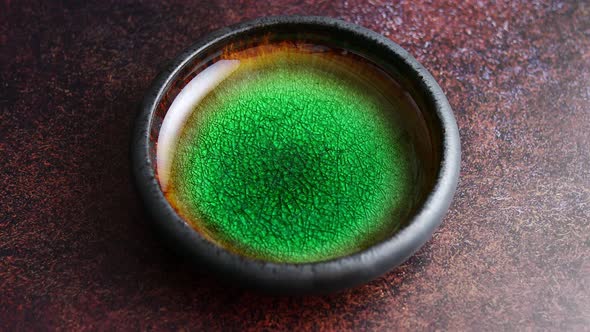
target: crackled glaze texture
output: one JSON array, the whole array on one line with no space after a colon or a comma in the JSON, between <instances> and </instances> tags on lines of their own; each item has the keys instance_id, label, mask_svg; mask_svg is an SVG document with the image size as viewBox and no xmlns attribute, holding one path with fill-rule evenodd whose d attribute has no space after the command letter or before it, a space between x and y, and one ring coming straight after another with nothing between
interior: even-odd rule
<instances>
[{"instance_id":1,"label":"crackled glaze texture","mask_svg":"<svg viewBox=\"0 0 590 332\"><path fill-rule=\"evenodd\" d=\"M280 0L264 3L252 0L187 1L22 1L0 1L0 270L0 330L243 330L401 331L406 330L494 331L503 330L583 330L590 326L590 240L590 90L590 7L587 1L488 1ZM165 249L160 239L151 230L131 184L128 144L137 107L151 81L169 60L202 36L221 27L262 16L284 14L327 15L363 25L391 38L415 56L435 77L447 95L459 125L463 152L461 178L453 204L436 235L403 265L369 284L329 296L297 297L272 297L234 287L201 269L196 271Z\"/></svg>"},{"instance_id":2,"label":"crackled glaze texture","mask_svg":"<svg viewBox=\"0 0 590 332\"><path fill-rule=\"evenodd\" d=\"M350 59L343 55L321 50L312 52L293 45L276 47L256 55L220 64L219 71L231 66L235 70L195 106L183 129L177 144L164 149L175 149L166 196L186 220L212 241L242 255L270 261L299 263L326 260L350 254L366 248L394 232L412 210L417 197L416 164L409 135L405 133L403 120L388 121L385 114L394 115L404 105L391 102L390 95L400 94L395 83L374 77L382 75L367 63ZM216 66L211 66L207 74L215 75Z\"/></svg>"}]
</instances>

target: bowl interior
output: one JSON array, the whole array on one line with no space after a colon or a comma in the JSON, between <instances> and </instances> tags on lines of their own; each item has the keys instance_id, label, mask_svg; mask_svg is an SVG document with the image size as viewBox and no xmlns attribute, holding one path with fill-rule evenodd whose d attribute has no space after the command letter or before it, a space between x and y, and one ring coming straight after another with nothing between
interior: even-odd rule
<instances>
[{"instance_id":1,"label":"bowl interior","mask_svg":"<svg viewBox=\"0 0 590 332\"><path fill-rule=\"evenodd\" d=\"M279 45L283 43L297 43L343 50L349 52L360 61L365 61L376 67L398 85L396 98L402 101L403 107L391 109L383 115L398 123L402 123L410 140L415 161L413 192L406 216L399 227L394 227L374 239L374 243L366 244L367 248L392 236L411 221L414 214L419 210L434 187L440 169L442 144L442 132L432 107L432 102L422 82L416 80L415 75L409 75L407 66L400 65L403 60L392 55L391 50L352 31L337 29L332 31L328 28L310 24L284 24L275 26L271 29L263 27L229 35L209 43L195 51L187 53L186 57L163 91L151 116L149 132L149 156L154 173L158 178L158 140L163 123L172 103L191 80L230 52L237 52L267 45ZM214 238L209 237L196 227L190 225L198 232L210 241L218 245Z\"/></svg>"}]
</instances>

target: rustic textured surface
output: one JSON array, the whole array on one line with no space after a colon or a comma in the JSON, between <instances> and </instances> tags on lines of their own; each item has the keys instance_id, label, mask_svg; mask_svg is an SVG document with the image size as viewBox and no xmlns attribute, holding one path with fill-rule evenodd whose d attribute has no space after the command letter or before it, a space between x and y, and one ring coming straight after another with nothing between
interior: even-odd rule
<instances>
[{"instance_id":1,"label":"rustic textured surface","mask_svg":"<svg viewBox=\"0 0 590 332\"><path fill-rule=\"evenodd\" d=\"M565 328L581 330L590 326L590 6L587 2L489 2L481 1L392 4L376 0L321 1L277 0L263 6L260 1L232 0L186 4L79 2L46 1L38 3L4 0L0 5L0 320L0 330L58 328L76 329L145 328L274 329L476 329ZM355 289L324 297L273 297L233 287L204 271L193 270L167 250L147 226L129 177L128 144L133 117L144 90L164 63L205 33L225 25L268 14L318 14L338 17L379 31L409 50L434 74L447 94L458 119L464 150L462 176L456 198L442 226L431 241L405 264L375 281Z\"/></svg>"}]
</instances>

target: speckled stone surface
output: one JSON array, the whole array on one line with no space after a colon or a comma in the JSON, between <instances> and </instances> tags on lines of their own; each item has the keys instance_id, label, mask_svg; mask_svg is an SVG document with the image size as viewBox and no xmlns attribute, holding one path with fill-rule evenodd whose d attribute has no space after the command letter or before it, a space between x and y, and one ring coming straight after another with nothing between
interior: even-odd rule
<instances>
[{"instance_id":1,"label":"speckled stone surface","mask_svg":"<svg viewBox=\"0 0 590 332\"><path fill-rule=\"evenodd\" d=\"M87 329L295 330L308 329L339 330L481 330L516 329L583 330L590 326L590 46L590 5L586 2L528 2L442 1L427 3L376 1L324 1L278 0L263 6L256 1L229 0L168 4L95 1L79 3L8 1L0 2L0 268L0 330ZM323 297L277 297L244 290L220 280L205 269L194 269L167 250L148 226L131 183L128 149L133 119L144 91L165 63L205 33L229 24L271 14L327 15L357 23L384 34L414 54L438 80L455 111L462 139L463 163L457 196L438 233L415 256L383 277L358 288Z\"/></svg>"}]
</instances>

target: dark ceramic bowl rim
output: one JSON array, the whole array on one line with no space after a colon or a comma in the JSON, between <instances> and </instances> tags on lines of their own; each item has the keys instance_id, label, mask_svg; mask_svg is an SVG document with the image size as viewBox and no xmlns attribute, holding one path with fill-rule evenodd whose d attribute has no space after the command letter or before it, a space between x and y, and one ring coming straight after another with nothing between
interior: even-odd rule
<instances>
[{"instance_id":1,"label":"dark ceramic bowl rim","mask_svg":"<svg viewBox=\"0 0 590 332\"><path fill-rule=\"evenodd\" d=\"M365 28L336 19L324 17L287 16L262 18L219 30L202 39L177 57L153 82L146 95L136 120L131 149L134 176L137 188L154 225L180 253L199 264L215 269L223 276L243 284L259 287L273 291L295 293L323 293L354 286L375 278L406 260L429 239L440 223L452 200L458 180L460 165L460 139L453 112L442 90L428 71L413 57L398 45L385 37ZM181 70L196 56L210 46L244 33L262 29L266 31L285 25L313 26L330 29L360 37L368 43L387 48L399 66L404 66L412 81L416 81L434 107L435 125L440 126L442 139L440 171L433 189L407 226L389 238L358 253L328 261L300 264L291 264L260 261L237 255L206 240L177 215L162 193L150 157L150 131L153 116L162 97Z\"/></svg>"}]
</instances>

